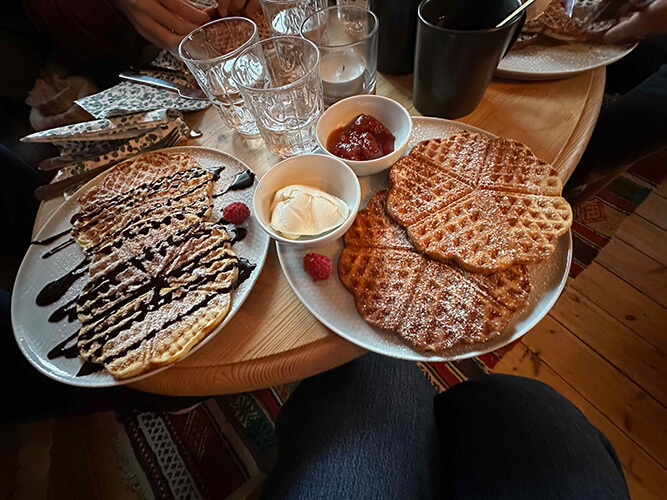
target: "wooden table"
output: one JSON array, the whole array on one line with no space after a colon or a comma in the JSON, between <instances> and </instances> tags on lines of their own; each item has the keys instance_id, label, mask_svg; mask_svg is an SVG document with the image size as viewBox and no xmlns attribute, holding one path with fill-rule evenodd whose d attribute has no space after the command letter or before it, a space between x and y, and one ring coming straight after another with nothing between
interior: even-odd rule
<instances>
[{"instance_id":1,"label":"wooden table","mask_svg":"<svg viewBox=\"0 0 667 500\"><path fill-rule=\"evenodd\" d=\"M204 347L168 370L133 384L133 388L156 393L174 395L209 395L246 391L298 380L338 366L364 353L362 349L334 334L315 319L294 294L281 271L273 243L264 268L247 301L223 330ZM565 181L576 166L590 137L599 112L604 88L605 70L601 68L569 79L546 82L520 82L508 80L493 80L478 108L460 121L485 129L495 134L518 140L528 145L537 156L552 163ZM260 140L247 142L229 130L222 122L215 109L210 109L186 117L188 124L205 132L202 137L182 144L200 145L222 150L244 161L260 176L267 172L279 159L268 152ZM394 77L378 75L377 93L395 99L406 107L411 114L419 115L411 101L411 76ZM62 202L58 199L42 204L35 225L35 233Z\"/></svg>"}]
</instances>

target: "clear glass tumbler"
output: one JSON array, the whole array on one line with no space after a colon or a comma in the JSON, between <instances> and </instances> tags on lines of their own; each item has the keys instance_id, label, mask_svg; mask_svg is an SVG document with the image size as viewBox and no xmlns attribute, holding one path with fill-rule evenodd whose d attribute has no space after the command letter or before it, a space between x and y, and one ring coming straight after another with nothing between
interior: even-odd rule
<instances>
[{"instance_id":1,"label":"clear glass tumbler","mask_svg":"<svg viewBox=\"0 0 667 500\"><path fill-rule=\"evenodd\" d=\"M317 46L308 40L293 35L266 39L247 48L238 56L234 64L233 76L247 106L253 114L264 142L272 153L284 158L312 152L317 148L316 125L324 107L323 102L322 84L320 76L320 58Z\"/></svg>"},{"instance_id":2,"label":"clear glass tumbler","mask_svg":"<svg viewBox=\"0 0 667 500\"><path fill-rule=\"evenodd\" d=\"M378 20L374 13L362 7L348 5L346 6L335 6L315 12L303 21L301 35L317 44L321 54L321 73L325 106L329 106L342 99L353 95L370 94L375 90L377 70Z\"/></svg>"},{"instance_id":3,"label":"clear glass tumbler","mask_svg":"<svg viewBox=\"0 0 667 500\"><path fill-rule=\"evenodd\" d=\"M179 54L196 79L199 85L218 110L224 122L232 129L245 136L257 136L259 131L252 115L244 105L243 98L231 75L234 62L242 51L259 40L257 27L255 23L249 19L241 17L229 17L210 22L193 31L182 40L179 46Z\"/></svg>"},{"instance_id":4,"label":"clear glass tumbler","mask_svg":"<svg viewBox=\"0 0 667 500\"><path fill-rule=\"evenodd\" d=\"M327 0L260 0L261 6L270 30L273 36L290 35L299 35L301 26L305 18L316 11L327 7Z\"/></svg>"}]
</instances>

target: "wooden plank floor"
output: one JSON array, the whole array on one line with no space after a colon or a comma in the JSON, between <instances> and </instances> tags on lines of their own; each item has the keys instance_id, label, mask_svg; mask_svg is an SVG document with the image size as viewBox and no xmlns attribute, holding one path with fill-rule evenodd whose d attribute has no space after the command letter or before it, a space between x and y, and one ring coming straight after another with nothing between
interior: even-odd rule
<instances>
[{"instance_id":1,"label":"wooden plank floor","mask_svg":"<svg viewBox=\"0 0 667 500\"><path fill-rule=\"evenodd\" d=\"M516 374L540 380L552 386L576 405L613 443L623 466L633 499L664 499L667 481L667 180L643 203L633 215L624 220L609 244L600 252L594 263L575 279L570 279L560 299L546 318L522 339L520 343L498 363L494 372Z\"/></svg>"}]
</instances>

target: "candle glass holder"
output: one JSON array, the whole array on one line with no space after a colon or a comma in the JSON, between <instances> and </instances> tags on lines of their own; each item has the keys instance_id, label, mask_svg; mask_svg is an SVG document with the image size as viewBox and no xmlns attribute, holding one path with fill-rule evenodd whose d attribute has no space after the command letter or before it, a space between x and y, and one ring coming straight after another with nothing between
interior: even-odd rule
<instances>
[{"instance_id":1,"label":"candle glass holder","mask_svg":"<svg viewBox=\"0 0 667 500\"><path fill-rule=\"evenodd\" d=\"M230 17L207 23L186 36L179 45L179 53L201 88L219 112L223 120L228 126L242 135L250 137L259 135L259 131L252 115L244 104L243 98L231 76L232 68L237 56L245 49L258 41L258 30L256 24L247 18L237 17Z\"/></svg>"},{"instance_id":2,"label":"candle glass holder","mask_svg":"<svg viewBox=\"0 0 667 500\"><path fill-rule=\"evenodd\" d=\"M234 64L233 76L244 98L246 104L254 116L263 140L272 153L284 158L312 152L318 147L316 132L317 122L324 108L320 70L320 59L318 47L308 40L295 36L284 36L266 39L247 48L238 56Z\"/></svg>"},{"instance_id":3,"label":"candle glass holder","mask_svg":"<svg viewBox=\"0 0 667 500\"><path fill-rule=\"evenodd\" d=\"M272 36L293 35L299 35L301 26L304 20L312 13L327 7L327 0L260 0L261 7L265 17Z\"/></svg>"},{"instance_id":4,"label":"candle glass holder","mask_svg":"<svg viewBox=\"0 0 667 500\"><path fill-rule=\"evenodd\" d=\"M317 45L321 54L321 72L325 105L329 106L342 99L355 95L374 93L377 73L378 21L374 13L364 8L350 5L330 7L316 12L306 18L301 27L301 36Z\"/></svg>"}]
</instances>

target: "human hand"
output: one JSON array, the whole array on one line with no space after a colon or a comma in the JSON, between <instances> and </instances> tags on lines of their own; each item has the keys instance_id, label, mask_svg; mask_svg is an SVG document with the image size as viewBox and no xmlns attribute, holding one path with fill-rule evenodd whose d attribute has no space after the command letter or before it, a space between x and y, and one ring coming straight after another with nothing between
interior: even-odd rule
<instances>
[{"instance_id":1,"label":"human hand","mask_svg":"<svg viewBox=\"0 0 667 500\"><path fill-rule=\"evenodd\" d=\"M232 16L249 16L257 12L261 12L261 8L259 0L218 0L218 11L221 17Z\"/></svg>"},{"instance_id":2,"label":"human hand","mask_svg":"<svg viewBox=\"0 0 667 500\"><path fill-rule=\"evenodd\" d=\"M635 6L640 9L621 21L615 26L605 33L603 41L610 44L618 44L635 42L646 36L659 35L667 32L667 0L655 0L647 5L645 1Z\"/></svg>"},{"instance_id":3,"label":"human hand","mask_svg":"<svg viewBox=\"0 0 667 500\"><path fill-rule=\"evenodd\" d=\"M178 45L184 36L196 28L210 21L210 16L206 13L185 0L115 0L116 5L142 37L158 47L168 50Z\"/></svg>"}]
</instances>

